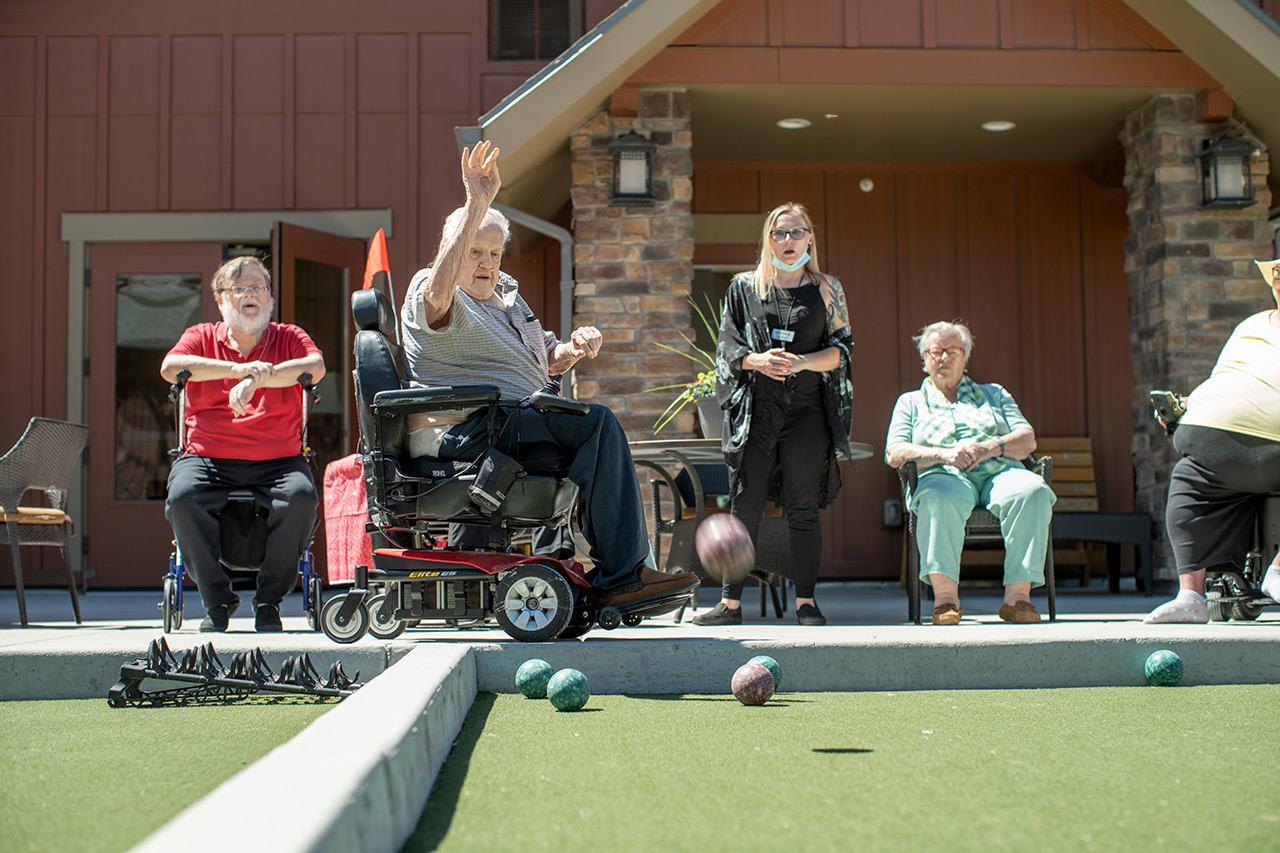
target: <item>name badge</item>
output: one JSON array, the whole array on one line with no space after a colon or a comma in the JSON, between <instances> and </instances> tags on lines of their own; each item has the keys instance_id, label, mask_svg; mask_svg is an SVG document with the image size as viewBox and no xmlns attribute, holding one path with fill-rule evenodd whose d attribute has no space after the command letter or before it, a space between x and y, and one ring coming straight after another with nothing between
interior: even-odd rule
<instances>
[{"instance_id":1,"label":"name badge","mask_svg":"<svg viewBox=\"0 0 1280 853\"><path fill-rule=\"evenodd\" d=\"M786 343L793 342L795 335L794 331L784 329L774 328L771 331L771 338L776 341L780 341Z\"/></svg>"}]
</instances>

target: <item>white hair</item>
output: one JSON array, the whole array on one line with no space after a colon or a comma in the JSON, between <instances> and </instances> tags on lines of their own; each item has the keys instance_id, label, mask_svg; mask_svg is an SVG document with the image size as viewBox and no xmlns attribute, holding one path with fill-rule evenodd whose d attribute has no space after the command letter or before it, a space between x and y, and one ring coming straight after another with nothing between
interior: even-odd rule
<instances>
[{"instance_id":1,"label":"white hair","mask_svg":"<svg viewBox=\"0 0 1280 853\"><path fill-rule=\"evenodd\" d=\"M927 347L927 339L934 334L940 334L950 331L960 336L966 362L970 356L973 348L974 338L967 326L962 322L958 320L953 322L941 321L935 322L922 328L918 336L911 338L917 345L920 358L924 360Z\"/></svg>"},{"instance_id":2,"label":"white hair","mask_svg":"<svg viewBox=\"0 0 1280 853\"><path fill-rule=\"evenodd\" d=\"M490 223L498 225L503 232L503 245L504 251L511 238L511 227L508 218L499 211L490 207L480 225L481 228ZM466 214L464 207L459 207L450 214L444 222L442 232L444 239L461 228Z\"/></svg>"}]
</instances>

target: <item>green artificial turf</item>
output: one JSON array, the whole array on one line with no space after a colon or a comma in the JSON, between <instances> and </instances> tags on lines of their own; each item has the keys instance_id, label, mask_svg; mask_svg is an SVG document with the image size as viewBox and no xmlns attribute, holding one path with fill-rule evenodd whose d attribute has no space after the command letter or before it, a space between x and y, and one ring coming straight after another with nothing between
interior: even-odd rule
<instances>
[{"instance_id":1,"label":"green artificial turf","mask_svg":"<svg viewBox=\"0 0 1280 853\"><path fill-rule=\"evenodd\" d=\"M409 850L531 851L786 850L1280 850L1280 685L1228 686L782 694L763 707L746 707L725 696L593 696L582 713L557 713L548 702L511 695L480 694L439 777Z\"/></svg>"},{"instance_id":2,"label":"green artificial turf","mask_svg":"<svg viewBox=\"0 0 1280 853\"><path fill-rule=\"evenodd\" d=\"M126 851L231 776L298 733L335 703L262 699L242 703L112 709L105 700L0 702L0 765L5 769L0 791L0 851ZM225 826L209 829L235 836L235 816L229 815Z\"/></svg>"}]
</instances>

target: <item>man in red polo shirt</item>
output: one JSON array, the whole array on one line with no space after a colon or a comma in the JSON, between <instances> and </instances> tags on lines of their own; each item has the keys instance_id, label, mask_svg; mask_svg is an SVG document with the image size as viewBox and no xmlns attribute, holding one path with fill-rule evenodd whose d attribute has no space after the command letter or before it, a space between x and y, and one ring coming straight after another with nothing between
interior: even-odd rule
<instances>
[{"instance_id":1,"label":"man in red polo shirt","mask_svg":"<svg viewBox=\"0 0 1280 853\"><path fill-rule=\"evenodd\" d=\"M269 321L274 307L268 270L254 257L239 257L224 264L213 276L212 288L223 322L199 324L187 329L162 362L161 375L172 384L183 369L191 373L186 389L186 442L169 475L166 511L189 573L194 578L209 616L201 623L200 631L224 631L240 602L219 562L220 553L218 513L225 507L230 490L251 489L260 505L267 507L270 533L254 599L255 625L257 631L281 631L279 603L295 584L298 560L313 530L317 501L315 486L301 447L301 374L308 372L316 383L326 374L322 354L302 328Z\"/></svg>"}]
</instances>

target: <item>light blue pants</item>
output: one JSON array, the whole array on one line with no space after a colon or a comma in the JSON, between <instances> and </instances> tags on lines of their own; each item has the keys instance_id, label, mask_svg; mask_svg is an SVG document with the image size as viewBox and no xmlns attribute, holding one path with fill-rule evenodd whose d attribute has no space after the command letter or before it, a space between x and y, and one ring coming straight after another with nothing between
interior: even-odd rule
<instances>
[{"instance_id":1,"label":"light blue pants","mask_svg":"<svg viewBox=\"0 0 1280 853\"><path fill-rule=\"evenodd\" d=\"M1010 468L992 476L958 473L939 467L921 473L908 507L917 517L917 542L920 555L920 580L930 584L929 574L940 573L958 581L965 524L974 507L983 506L999 520L1005 544L1004 584L1031 581L1034 587L1043 585L1049 521L1056 496L1039 475L1022 468Z\"/></svg>"}]
</instances>

